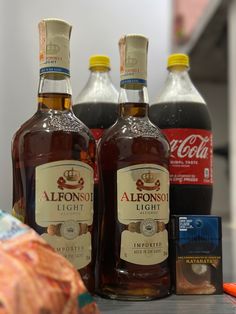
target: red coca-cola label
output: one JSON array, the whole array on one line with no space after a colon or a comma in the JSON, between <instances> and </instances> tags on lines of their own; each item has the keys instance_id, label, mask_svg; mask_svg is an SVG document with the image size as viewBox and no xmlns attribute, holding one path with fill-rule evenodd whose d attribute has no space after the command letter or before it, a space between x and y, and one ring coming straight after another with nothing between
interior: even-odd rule
<instances>
[{"instance_id":1,"label":"red coca-cola label","mask_svg":"<svg viewBox=\"0 0 236 314\"><path fill-rule=\"evenodd\" d=\"M164 129L162 130L168 139L170 144L171 149L170 166L170 182L173 184L195 184L208 185L213 183L212 170L213 151L212 136L212 132L207 130L197 129L186 129L174 128L172 129Z\"/></svg>"},{"instance_id":2,"label":"red coca-cola label","mask_svg":"<svg viewBox=\"0 0 236 314\"><path fill-rule=\"evenodd\" d=\"M92 130L91 128L91 131L97 143L99 141L102 136L104 132L104 129L97 128L93 128Z\"/></svg>"},{"instance_id":3,"label":"red coca-cola label","mask_svg":"<svg viewBox=\"0 0 236 314\"><path fill-rule=\"evenodd\" d=\"M100 140L105 130L104 129L94 128L95 129L90 129L95 139L97 146L99 141ZM94 179L95 183L98 183L99 179L98 174L98 169L97 160L95 163L94 175Z\"/></svg>"}]
</instances>

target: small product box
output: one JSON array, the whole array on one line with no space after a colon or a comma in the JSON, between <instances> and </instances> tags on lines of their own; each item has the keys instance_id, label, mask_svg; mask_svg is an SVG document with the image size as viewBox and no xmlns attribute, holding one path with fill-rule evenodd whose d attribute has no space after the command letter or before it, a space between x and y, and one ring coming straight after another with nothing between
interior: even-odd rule
<instances>
[{"instance_id":1,"label":"small product box","mask_svg":"<svg viewBox=\"0 0 236 314\"><path fill-rule=\"evenodd\" d=\"M222 271L222 241L221 218L217 216L201 215L187 215L183 216L177 215L173 215L171 221L171 236L170 245L172 274L174 291L177 294L198 294L220 294L223 292Z\"/></svg>"}]
</instances>

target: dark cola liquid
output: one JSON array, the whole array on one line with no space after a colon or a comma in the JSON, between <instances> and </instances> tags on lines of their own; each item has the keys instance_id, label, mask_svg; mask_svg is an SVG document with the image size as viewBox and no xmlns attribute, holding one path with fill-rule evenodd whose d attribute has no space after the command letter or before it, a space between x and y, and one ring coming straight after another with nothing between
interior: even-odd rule
<instances>
[{"instance_id":1,"label":"dark cola liquid","mask_svg":"<svg viewBox=\"0 0 236 314\"><path fill-rule=\"evenodd\" d=\"M150 120L156 125L162 129L181 128L186 129L198 129L211 130L211 121L207 106L205 104L193 102L175 102L173 103L161 103L150 106L149 113ZM170 184L170 206L171 214L210 214L212 198L212 184L207 185L199 184Z\"/></svg>"},{"instance_id":2,"label":"dark cola liquid","mask_svg":"<svg viewBox=\"0 0 236 314\"><path fill-rule=\"evenodd\" d=\"M104 102L92 103L87 102L87 103L76 104L73 106L73 110L75 114L85 125L91 129L105 129L109 128L112 124L114 124L117 118L117 113L118 107L116 103L108 103Z\"/></svg>"}]
</instances>

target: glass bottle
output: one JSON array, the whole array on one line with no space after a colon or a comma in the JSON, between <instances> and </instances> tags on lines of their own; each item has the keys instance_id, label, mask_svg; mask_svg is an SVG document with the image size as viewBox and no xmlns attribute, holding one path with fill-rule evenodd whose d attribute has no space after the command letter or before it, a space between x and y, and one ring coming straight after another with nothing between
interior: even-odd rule
<instances>
[{"instance_id":1,"label":"glass bottle","mask_svg":"<svg viewBox=\"0 0 236 314\"><path fill-rule=\"evenodd\" d=\"M12 143L13 180L13 214L34 229L59 253L65 256L79 271L88 289L92 292L94 288L94 265L95 257L92 250L93 224L93 182L96 146L94 138L88 128L73 115L72 108L69 63L69 43L71 27L67 22L56 19L44 19L39 24L40 46L40 77L38 95L38 108L35 114L21 126L14 136Z\"/></svg>"},{"instance_id":2,"label":"glass bottle","mask_svg":"<svg viewBox=\"0 0 236 314\"><path fill-rule=\"evenodd\" d=\"M146 37L139 35L126 35L119 40L121 67L121 77L119 101L119 115L115 124L107 130L98 145L98 156L100 187L103 209L102 226L100 236L98 294L114 299L141 300L153 299L165 296L170 293L170 278L168 254L169 190L169 174L168 170L169 156L169 144L158 128L149 121L148 114L148 97L146 84L147 72L147 53L148 41Z\"/></svg>"},{"instance_id":3,"label":"glass bottle","mask_svg":"<svg viewBox=\"0 0 236 314\"><path fill-rule=\"evenodd\" d=\"M163 89L155 103L150 106L150 120L161 129L168 139L171 147L170 168L170 206L171 214L178 214L182 215L187 214L210 214L211 210L213 183L212 175L213 151L211 124L210 115L206 103L191 81L189 74L189 59L187 55L183 54L171 54L168 59L168 75Z\"/></svg>"}]
</instances>

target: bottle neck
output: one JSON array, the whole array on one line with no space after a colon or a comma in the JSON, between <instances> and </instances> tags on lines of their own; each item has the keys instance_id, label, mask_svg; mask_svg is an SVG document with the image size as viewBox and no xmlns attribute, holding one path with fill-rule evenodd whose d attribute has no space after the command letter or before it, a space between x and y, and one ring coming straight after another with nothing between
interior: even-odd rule
<instances>
[{"instance_id":1,"label":"bottle neck","mask_svg":"<svg viewBox=\"0 0 236 314\"><path fill-rule=\"evenodd\" d=\"M136 117L143 118L148 116L148 102L149 104L147 88L146 86L132 84L132 86L128 85L129 86L121 86L120 90L119 99L119 114L121 118Z\"/></svg>"},{"instance_id":2,"label":"bottle neck","mask_svg":"<svg viewBox=\"0 0 236 314\"><path fill-rule=\"evenodd\" d=\"M66 110L70 110L72 106L72 102L71 98L72 92L71 88L70 77L64 74L56 73L45 73L40 76L39 86L38 93L38 109L43 110L56 110L61 111Z\"/></svg>"},{"instance_id":3,"label":"bottle neck","mask_svg":"<svg viewBox=\"0 0 236 314\"><path fill-rule=\"evenodd\" d=\"M111 83L110 70L107 68L102 68L98 67L100 68L93 68L89 70L91 71L90 73L89 82L87 83L92 84L100 82L98 83L102 84L109 84Z\"/></svg>"},{"instance_id":4,"label":"bottle neck","mask_svg":"<svg viewBox=\"0 0 236 314\"><path fill-rule=\"evenodd\" d=\"M189 74L189 68L185 66L174 66L169 68L168 67L169 75L167 79L168 80L173 80L177 81L180 80L184 80L186 83L191 84L192 84Z\"/></svg>"}]
</instances>

